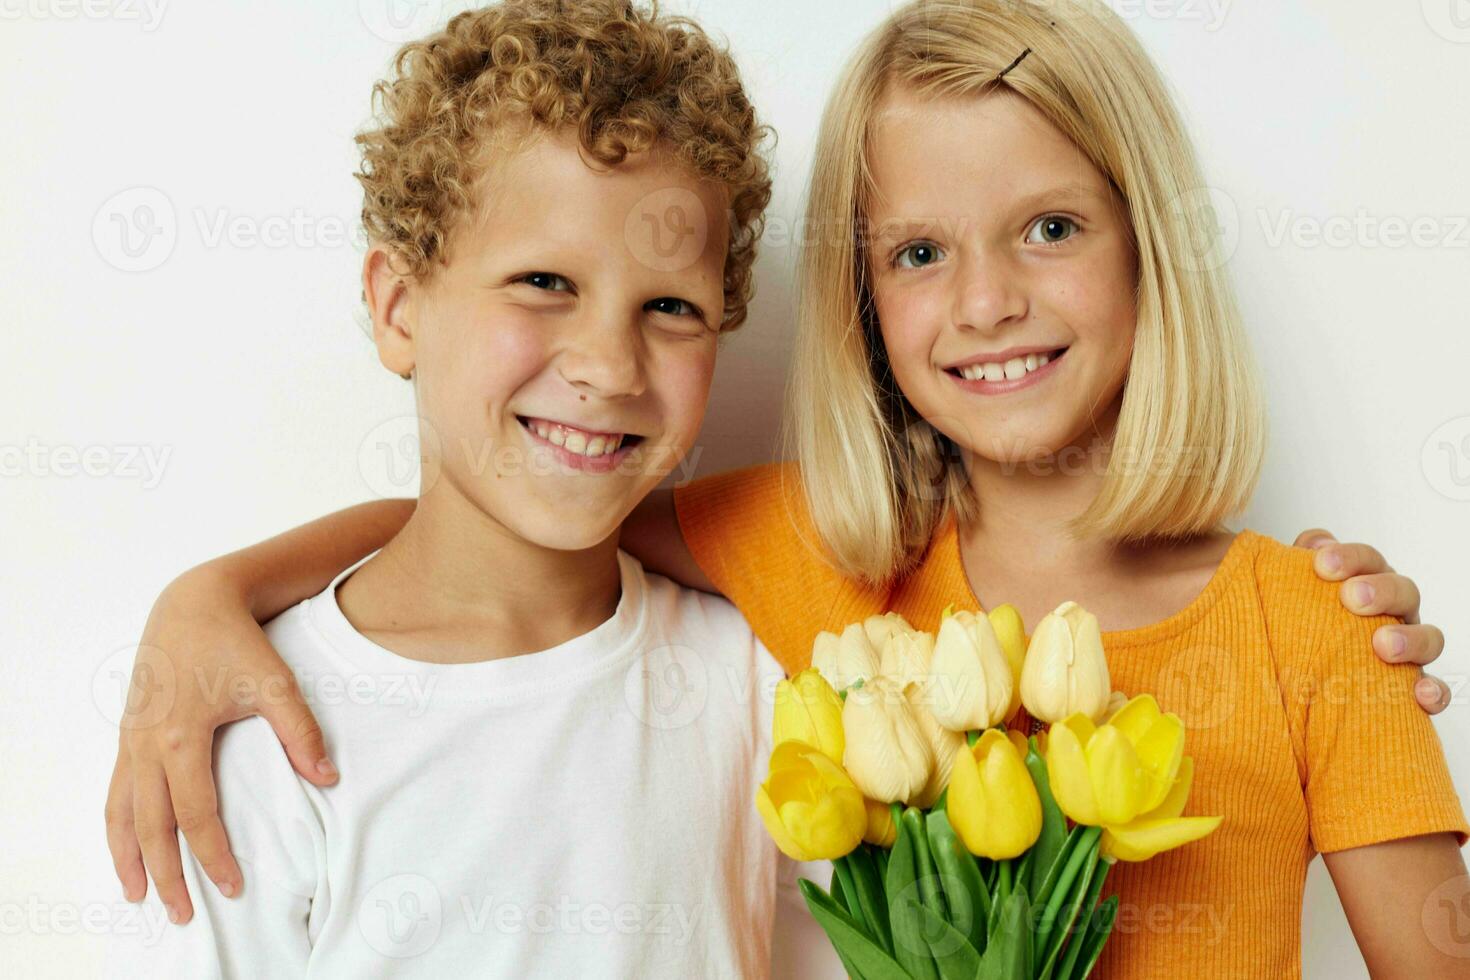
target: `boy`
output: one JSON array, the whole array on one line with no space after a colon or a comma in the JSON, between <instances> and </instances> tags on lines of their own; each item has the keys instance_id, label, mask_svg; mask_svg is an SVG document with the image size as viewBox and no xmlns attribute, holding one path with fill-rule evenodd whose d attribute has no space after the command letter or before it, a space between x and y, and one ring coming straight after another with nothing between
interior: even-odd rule
<instances>
[{"instance_id":1,"label":"boy","mask_svg":"<svg viewBox=\"0 0 1470 980\"><path fill-rule=\"evenodd\" d=\"M268 724L253 717L222 730L217 745L218 803L246 883L235 898L220 898L190 853L182 864L195 901L193 920L169 931L155 952L174 976L763 976L768 970L778 857L750 802L769 750L770 691L781 670L730 604L649 573L617 546L620 523L690 448L702 421L720 333L743 320L755 239L770 188L756 124L732 61L690 23L648 14L617 0L511 0L454 17L444 31L402 49L382 95L384 125L359 137L369 239L362 281L381 363L416 383L424 480L413 519L383 548L271 622L267 631L302 686L318 693L315 709L344 780L325 791L296 776ZM682 238L659 237L674 206Z\"/></svg>"}]
</instances>

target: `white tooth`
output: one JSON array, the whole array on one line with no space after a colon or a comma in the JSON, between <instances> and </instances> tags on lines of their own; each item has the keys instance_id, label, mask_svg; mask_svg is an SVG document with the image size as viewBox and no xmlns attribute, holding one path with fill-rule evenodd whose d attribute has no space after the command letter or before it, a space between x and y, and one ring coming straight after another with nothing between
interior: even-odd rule
<instances>
[{"instance_id":1,"label":"white tooth","mask_svg":"<svg viewBox=\"0 0 1470 980\"><path fill-rule=\"evenodd\" d=\"M1038 366L1043 366L1049 363L1050 355L1046 353L1038 354Z\"/></svg>"},{"instance_id":2,"label":"white tooth","mask_svg":"<svg viewBox=\"0 0 1470 980\"><path fill-rule=\"evenodd\" d=\"M542 438L546 438L547 434L547 427L545 423L538 421L533 421L531 424L532 431Z\"/></svg>"},{"instance_id":3,"label":"white tooth","mask_svg":"<svg viewBox=\"0 0 1470 980\"><path fill-rule=\"evenodd\" d=\"M983 366L978 364L968 366L965 370L967 378L971 380L978 380L983 379L984 375Z\"/></svg>"},{"instance_id":4,"label":"white tooth","mask_svg":"<svg viewBox=\"0 0 1470 980\"><path fill-rule=\"evenodd\" d=\"M586 455L595 457L601 455L606 444L605 438L601 436L594 436L587 444L585 450Z\"/></svg>"},{"instance_id":5,"label":"white tooth","mask_svg":"<svg viewBox=\"0 0 1470 980\"><path fill-rule=\"evenodd\" d=\"M1014 358L1007 361L1004 366L1006 380L1016 380L1025 376L1026 372L1025 361L1021 358Z\"/></svg>"},{"instance_id":6,"label":"white tooth","mask_svg":"<svg viewBox=\"0 0 1470 980\"><path fill-rule=\"evenodd\" d=\"M1036 354L1028 354L1025 358L1025 366L1028 371L1035 370L1038 365L1038 360Z\"/></svg>"},{"instance_id":7,"label":"white tooth","mask_svg":"<svg viewBox=\"0 0 1470 980\"><path fill-rule=\"evenodd\" d=\"M604 449L604 455L611 455L619 449L622 441L622 436L617 436L607 442Z\"/></svg>"},{"instance_id":8,"label":"white tooth","mask_svg":"<svg viewBox=\"0 0 1470 980\"><path fill-rule=\"evenodd\" d=\"M564 445L567 450L580 454L584 453L587 444L585 435L580 432L571 432L566 435Z\"/></svg>"},{"instance_id":9,"label":"white tooth","mask_svg":"<svg viewBox=\"0 0 1470 980\"><path fill-rule=\"evenodd\" d=\"M559 426L551 428L547 437L554 445L561 446L566 440L566 435L563 429Z\"/></svg>"},{"instance_id":10,"label":"white tooth","mask_svg":"<svg viewBox=\"0 0 1470 980\"><path fill-rule=\"evenodd\" d=\"M1003 365L996 363L988 363L984 365L984 376L987 381L997 381L1004 380L1005 372Z\"/></svg>"}]
</instances>

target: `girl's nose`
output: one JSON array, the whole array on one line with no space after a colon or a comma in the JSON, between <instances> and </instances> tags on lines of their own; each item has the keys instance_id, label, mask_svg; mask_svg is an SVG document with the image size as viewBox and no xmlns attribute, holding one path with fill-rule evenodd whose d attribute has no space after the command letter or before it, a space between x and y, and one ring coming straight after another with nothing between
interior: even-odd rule
<instances>
[{"instance_id":1,"label":"girl's nose","mask_svg":"<svg viewBox=\"0 0 1470 980\"><path fill-rule=\"evenodd\" d=\"M1021 272L1001 257L993 255L972 255L961 258L954 286L953 322L956 326L992 333L1004 326L1024 318L1029 308Z\"/></svg>"}]
</instances>

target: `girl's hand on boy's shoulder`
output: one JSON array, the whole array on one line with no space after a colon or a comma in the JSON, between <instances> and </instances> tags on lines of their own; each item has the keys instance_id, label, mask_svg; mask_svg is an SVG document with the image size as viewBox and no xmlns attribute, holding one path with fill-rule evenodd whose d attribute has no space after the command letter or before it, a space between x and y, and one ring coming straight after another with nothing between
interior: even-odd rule
<instances>
[{"instance_id":1,"label":"girl's hand on boy's shoulder","mask_svg":"<svg viewBox=\"0 0 1470 980\"><path fill-rule=\"evenodd\" d=\"M193 908L183 877L176 830L181 830L206 873L226 897L240 893L243 881L218 814L212 765L214 733L222 725L256 714L266 718L283 744L295 770L318 786L334 783L338 777L325 752L321 732L290 671L251 614L249 601L224 570L205 564L170 582L151 609L135 659L105 811L108 844L126 899L137 902L145 896L150 875L172 922L188 922Z\"/></svg>"},{"instance_id":2,"label":"girl's hand on boy's shoulder","mask_svg":"<svg viewBox=\"0 0 1470 980\"><path fill-rule=\"evenodd\" d=\"M1425 666L1438 658L1444 647L1444 634L1437 626L1419 623L1420 591L1412 579L1396 573L1379 552L1369 545L1356 543L1340 544L1328 530L1317 528L1303 531L1294 542L1294 546L1316 549L1314 569L1321 579L1342 583L1339 593L1340 600L1347 609L1361 616L1390 615L1403 619L1405 623L1381 626L1373 634L1373 649L1386 662ZM1432 715L1441 712L1450 702L1450 688L1438 678L1427 674L1415 685L1415 696L1422 708Z\"/></svg>"}]
</instances>

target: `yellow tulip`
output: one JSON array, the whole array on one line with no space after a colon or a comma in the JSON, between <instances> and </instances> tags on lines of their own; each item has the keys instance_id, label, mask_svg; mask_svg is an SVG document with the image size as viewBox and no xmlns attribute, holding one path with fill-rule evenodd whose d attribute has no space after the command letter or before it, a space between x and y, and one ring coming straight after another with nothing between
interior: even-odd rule
<instances>
[{"instance_id":1,"label":"yellow tulip","mask_svg":"<svg viewBox=\"0 0 1470 980\"><path fill-rule=\"evenodd\" d=\"M880 676L860 687L849 690L843 705L842 719L845 739L843 766L864 795L882 803L896 802L907 803L925 790L935 765L934 752L903 689L887 677Z\"/></svg>"},{"instance_id":2,"label":"yellow tulip","mask_svg":"<svg viewBox=\"0 0 1470 980\"><path fill-rule=\"evenodd\" d=\"M1013 695L1013 680L1005 652L988 619L965 610L945 617L938 630L926 686L926 703L939 724L954 732L986 729L1004 720Z\"/></svg>"},{"instance_id":3,"label":"yellow tulip","mask_svg":"<svg viewBox=\"0 0 1470 980\"><path fill-rule=\"evenodd\" d=\"M987 618L998 639L1005 654L1012 675L1012 694L1003 720L1008 721L1015 716L1021 704L1021 678L1026 654L1027 642L1022 619L1015 607L1009 604L1004 604L987 612Z\"/></svg>"},{"instance_id":4,"label":"yellow tulip","mask_svg":"<svg viewBox=\"0 0 1470 980\"><path fill-rule=\"evenodd\" d=\"M1187 800L1193 773L1192 759L1186 756L1181 763L1180 771L1174 787L1159 807L1124 825L1105 828L1100 845L1101 852L1117 860L1134 862L1147 860L1159 853L1205 837L1220 825L1223 817L1180 817Z\"/></svg>"},{"instance_id":5,"label":"yellow tulip","mask_svg":"<svg viewBox=\"0 0 1470 980\"><path fill-rule=\"evenodd\" d=\"M897 631L887 638L880 651L879 674L890 679L901 688L909 683L925 681L929 673L934 653L934 634L920 631Z\"/></svg>"},{"instance_id":6,"label":"yellow tulip","mask_svg":"<svg viewBox=\"0 0 1470 980\"><path fill-rule=\"evenodd\" d=\"M1051 726L1045 752L1051 789L1062 812L1080 824L1104 827L1104 852L1123 860L1143 860L1159 852L1205 836L1218 826L1220 817L1181 818L1192 777L1192 765L1183 757L1184 729L1178 715L1162 713L1152 695L1141 695L1130 700L1105 723L1098 725L1080 711Z\"/></svg>"},{"instance_id":7,"label":"yellow tulip","mask_svg":"<svg viewBox=\"0 0 1470 980\"><path fill-rule=\"evenodd\" d=\"M772 745L791 740L803 742L821 751L836 763L841 764L844 748L841 699L819 672L809 668L789 680L781 679L776 688Z\"/></svg>"},{"instance_id":8,"label":"yellow tulip","mask_svg":"<svg viewBox=\"0 0 1470 980\"><path fill-rule=\"evenodd\" d=\"M872 649L879 652L891 636L897 633L913 633L918 631L899 613L890 611L884 614L869 616L861 625Z\"/></svg>"},{"instance_id":9,"label":"yellow tulip","mask_svg":"<svg viewBox=\"0 0 1470 980\"><path fill-rule=\"evenodd\" d=\"M950 822L965 845L973 854L992 859L1005 859L1021 855L1037 841L1042 825L1041 804L1035 785L1014 743L997 729L987 729L974 745L959 753L955 761L948 787L946 807Z\"/></svg>"},{"instance_id":10,"label":"yellow tulip","mask_svg":"<svg viewBox=\"0 0 1470 980\"><path fill-rule=\"evenodd\" d=\"M872 644L862 624L853 623L839 635L826 631L819 632L813 645L812 666L822 674L836 691L843 691L860 680L868 680L878 674L878 647Z\"/></svg>"},{"instance_id":11,"label":"yellow tulip","mask_svg":"<svg viewBox=\"0 0 1470 980\"><path fill-rule=\"evenodd\" d=\"M1041 620L1030 641L1021 675L1021 699L1031 717L1054 724L1078 712L1096 722L1106 708L1112 691L1097 618L1069 600Z\"/></svg>"},{"instance_id":12,"label":"yellow tulip","mask_svg":"<svg viewBox=\"0 0 1470 980\"><path fill-rule=\"evenodd\" d=\"M849 853L857 847L868 827L868 818L862 795L842 768L818 750L802 742L788 741L777 745L771 756L769 777L758 789L756 801L757 809L769 834L783 853L797 861L834 860Z\"/></svg>"},{"instance_id":13,"label":"yellow tulip","mask_svg":"<svg viewBox=\"0 0 1470 980\"><path fill-rule=\"evenodd\" d=\"M894 823L891 805L865 798L864 802L867 818L867 827L863 836L863 840L881 847L892 847L896 840L898 826Z\"/></svg>"},{"instance_id":14,"label":"yellow tulip","mask_svg":"<svg viewBox=\"0 0 1470 980\"><path fill-rule=\"evenodd\" d=\"M966 745L966 737L962 732L949 729L936 718L931 709L932 695L928 684L911 683L903 691L911 706L920 731L933 752L934 762L926 784L911 801L916 806L926 809L933 805L948 784L954 760Z\"/></svg>"}]
</instances>

